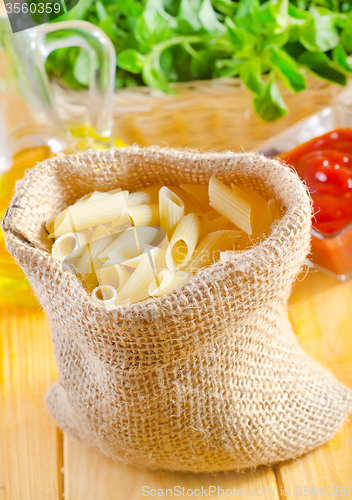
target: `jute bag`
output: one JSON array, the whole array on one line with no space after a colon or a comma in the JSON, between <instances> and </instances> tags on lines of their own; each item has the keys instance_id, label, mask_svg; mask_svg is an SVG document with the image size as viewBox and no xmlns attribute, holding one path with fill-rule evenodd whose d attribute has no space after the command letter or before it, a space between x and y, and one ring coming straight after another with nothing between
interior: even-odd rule
<instances>
[{"instance_id":1,"label":"jute bag","mask_svg":"<svg viewBox=\"0 0 352 500\"><path fill-rule=\"evenodd\" d=\"M250 467L296 457L324 443L333 436L352 409L352 391L337 382L334 376L308 357L297 342L287 316L286 307L293 283L309 250L310 202L303 185L290 169L276 161L253 155L226 153L200 153L168 149L129 147L110 151L49 159L33 168L17 186L15 197L3 223L8 248L23 269L50 320L52 339L60 378L49 391L47 401L50 412L60 427L108 456L142 467L180 471L212 472ZM254 187L266 198L275 197L283 215L275 224L270 236L251 249L199 271L187 284L170 295L108 310L94 303L77 277L52 258L43 222L85 194L95 190L109 190L118 187L134 191L151 184L207 183L212 173L227 183L238 181Z\"/></svg>"}]
</instances>

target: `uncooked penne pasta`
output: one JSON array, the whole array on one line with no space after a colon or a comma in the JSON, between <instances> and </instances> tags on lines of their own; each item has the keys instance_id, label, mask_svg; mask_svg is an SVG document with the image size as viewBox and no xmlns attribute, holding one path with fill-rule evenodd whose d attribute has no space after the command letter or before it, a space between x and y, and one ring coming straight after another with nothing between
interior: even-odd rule
<instances>
[{"instance_id":1,"label":"uncooked penne pasta","mask_svg":"<svg viewBox=\"0 0 352 500\"><path fill-rule=\"evenodd\" d=\"M88 243L92 236L92 232L85 231L87 232L77 232L67 233L61 236L57 239L53 245L52 250L52 254L55 259L61 261L67 260L76 257L84 250L84 246Z\"/></svg>"},{"instance_id":2,"label":"uncooked penne pasta","mask_svg":"<svg viewBox=\"0 0 352 500\"><path fill-rule=\"evenodd\" d=\"M125 230L131 227L132 227L132 225L128 210L127 208L124 208L119 216L115 219L110 222L111 230L111 234L117 233Z\"/></svg>"},{"instance_id":3,"label":"uncooked penne pasta","mask_svg":"<svg viewBox=\"0 0 352 500\"><path fill-rule=\"evenodd\" d=\"M159 205L160 223L160 227L165 230L170 239L177 224L182 218L184 215L184 204L181 198L171 191L171 190L164 186L160 189L159 194Z\"/></svg>"},{"instance_id":4,"label":"uncooked penne pasta","mask_svg":"<svg viewBox=\"0 0 352 500\"><path fill-rule=\"evenodd\" d=\"M123 267L118 264L114 263L111 261L106 261L103 265L99 272L99 281L100 285L107 285L111 286L118 292L123 286L127 281L131 274Z\"/></svg>"},{"instance_id":5,"label":"uncooked penne pasta","mask_svg":"<svg viewBox=\"0 0 352 500\"><path fill-rule=\"evenodd\" d=\"M225 185L214 176L212 176L209 183L209 190L210 206L250 236L252 233L252 209L250 203L239 196L235 192Z\"/></svg>"},{"instance_id":6,"label":"uncooked penne pasta","mask_svg":"<svg viewBox=\"0 0 352 500\"><path fill-rule=\"evenodd\" d=\"M128 259L124 259L119 261L121 265L126 266L132 268L137 268L143 258L145 254L149 254L152 267L156 267L160 268L162 267L166 267L166 249L159 249L156 253L157 247L153 247L149 245L141 244L139 249L140 253L132 257L132 256ZM127 251L123 248L122 255L127 255ZM157 261L155 264L155 257L157 254ZM116 254L114 254L113 257L115 259Z\"/></svg>"},{"instance_id":7,"label":"uncooked penne pasta","mask_svg":"<svg viewBox=\"0 0 352 500\"><path fill-rule=\"evenodd\" d=\"M275 200L270 200L266 202L261 212L257 216L254 222L254 226L253 233L254 236L258 236L266 232L270 227L272 223L276 217L276 209Z\"/></svg>"},{"instance_id":8,"label":"uncooked penne pasta","mask_svg":"<svg viewBox=\"0 0 352 500\"><path fill-rule=\"evenodd\" d=\"M159 203L154 203L152 204L144 204L133 206L128 208L129 215L135 227L136 226L159 226Z\"/></svg>"},{"instance_id":9,"label":"uncooked penne pasta","mask_svg":"<svg viewBox=\"0 0 352 500\"><path fill-rule=\"evenodd\" d=\"M240 231L222 230L207 235L196 248L194 252L194 255L186 268L186 272L195 272L199 269L213 263L219 256L220 252L232 249L234 244L244 233Z\"/></svg>"},{"instance_id":10,"label":"uncooked penne pasta","mask_svg":"<svg viewBox=\"0 0 352 500\"><path fill-rule=\"evenodd\" d=\"M112 259L115 252L119 253L121 248L127 246L135 246L136 250L139 251L139 244L149 244L153 241L160 231L159 228L152 227L146 226L139 226L137 227L132 227L121 233L114 242L113 242L106 248L104 250L99 257L100 259L108 257Z\"/></svg>"},{"instance_id":11,"label":"uncooked penne pasta","mask_svg":"<svg viewBox=\"0 0 352 500\"><path fill-rule=\"evenodd\" d=\"M92 293L92 298L94 302L100 305L105 306L111 306L116 304L117 294L116 290L111 286L106 285L102 285L95 288Z\"/></svg>"},{"instance_id":12,"label":"uncooked penne pasta","mask_svg":"<svg viewBox=\"0 0 352 500\"><path fill-rule=\"evenodd\" d=\"M251 205L253 216L253 222L257 215L261 213L266 206L267 203L265 199L260 196L255 190L249 187L240 185L231 184L232 189L236 195L242 198L247 201Z\"/></svg>"},{"instance_id":13,"label":"uncooked penne pasta","mask_svg":"<svg viewBox=\"0 0 352 500\"><path fill-rule=\"evenodd\" d=\"M174 192L176 195L180 197L184 203L185 211L185 215L192 213L193 213L198 216L204 216L204 211L194 202L190 199L190 198L180 187L176 186L167 186L170 190Z\"/></svg>"},{"instance_id":14,"label":"uncooked penne pasta","mask_svg":"<svg viewBox=\"0 0 352 500\"><path fill-rule=\"evenodd\" d=\"M209 203L210 202L209 197L208 185L185 184L181 184L179 187L188 195L190 199L202 209L205 213L211 210Z\"/></svg>"},{"instance_id":15,"label":"uncooked penne pasta","mask_svg":"<svg viewBox=\"0 0 352 500\"><path fill-rule=\"evenodd\" d=\"M117 303L121 303L129 299L131 304L145 299L150 295L148 291L150 283L155 279L155 271L151 265L150 260L148 254L144 254L143 258L138 266L127 281L119 292L117 296Z\"/></svg>"},{"instance_id":16,"label":"uncooked penne pasta","mask_svg":"<svg viewBox=\"0 0 352 500\"><path fill-rule=\"evenodd\" d=\"M130 193L127 202L127 206L129 207L142 204L151 204L158 203L159 199L159 191L163 186L163 184L159 184L157 185L153 185L136 192Z\"/></svg>"},{"instance_id":17,"label":"uncooked penne pasta","mask_svg":"<svg viewBox=\"0 0 352 500\"><path fill-rule=\"evenodd\" d=\"M128 191L122 191L111 195L91 200L89 199L85 202L70 206L60 213L55 219L51 228L51 233L49 237L58 237L68 232L76 232L80 230L109 222L115 219L121 214L123 209L126 208L126 203Z\"/></svg>"},{"instance_id":18,"label":"uncooked penne pasta","mask_svg":"<svg viewBox=\"0 0 352 500\"><path fill-rule=\"evenodd\" d=\"M104 226L100 225L96 227L96 228L92 236L91 241L87 245L77 265L77 269L80 274L95 272L95 269L99 269L98 257L106 247L110 245L112 241L112 237L107 229Z\"/></svg>"},{"instance_id":19,"label":"uncooked penne pasta","mask_svg":"<svg viewBox=\"0 0 352 500\"><path fill-rule=\"evenodd\" d=\"M157 279L152 281L149 287L149 294L155 297L159 297L167 294L182 286L186 282L191 278L191 274L184 271L177 271L168 269L164 269L157 275Z\"/></svg>"},{"instance_id":20,"label":"uncooked penne pasta","mask_svg":"<svg viewBox=\"0 0 352 500\"><path fill-rule=\"evenodd\" d=\"M169 269L179 270L184 268L190 260L197 243L200 232L200 223L198 217L194 214L188 214L179 221L171 238L169 246L166 253L166 262Z\"/></svg>"},{"instance_id":21,"label":"uncooked penne pasta","mask_svg":"<svg viewBox=\"0 0 352 500\"><path fill-rule=\"evenodd\" d=\"M201 231L199 237L200 242L207 234L221 230L229 229L230 222L225 217L221 215L215 210L211 210L205 214L201 221Z\"/></svg>"}]
</instances>

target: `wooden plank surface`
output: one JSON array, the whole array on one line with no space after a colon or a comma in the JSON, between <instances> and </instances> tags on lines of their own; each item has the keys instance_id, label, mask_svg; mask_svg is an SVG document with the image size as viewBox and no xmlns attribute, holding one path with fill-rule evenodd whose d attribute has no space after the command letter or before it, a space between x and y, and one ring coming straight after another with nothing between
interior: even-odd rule
<instances>
[{"instance_id":1,"label":"wooden plank surface","mask_svg":"<svg viewBox=\"0 0 352 500\"><path fill-rule=\"evenodd\" d=\"M44 315L37 309L23 308L2 304L0 318L0 493L0 500L51 500L62 499L62 478L60 472L62 465L62 436L49 415L45 405L45 395L48 388L57 377L49 336L48 324Z\"/></svg>"},{"instance_id":2,"label":"wooden plank surface","mask_svg":"<svg viewBox=\"0 0 352 500\"><path fill-rule=\"evenodd\" d=\"M100 455L96 452L85 448L83 444L65 435L65 450L64 454L65 472L65 500L94 500L98 499L111 500L139 500L146 497L146 494L161 491L166 497L166 490L180 491L184 488L184 497L195 500L202 492L202 487L208 494L208 498L218 498L218 488L222 489L225 493L220 492L220 496L226 495L226 490L230 490L234 494L234 487L240 495L248 496L252 494L252 498L260 498L265 490L270 498L279 498L276 479L273 469L268 467L260 467L254 472L236 473L232 472L213 475L200 474L196 475L164 472L158 473L143 471L133 467L119 464ZM227 496L231 496L229 491Z\"/></svg>"}]
</instances>

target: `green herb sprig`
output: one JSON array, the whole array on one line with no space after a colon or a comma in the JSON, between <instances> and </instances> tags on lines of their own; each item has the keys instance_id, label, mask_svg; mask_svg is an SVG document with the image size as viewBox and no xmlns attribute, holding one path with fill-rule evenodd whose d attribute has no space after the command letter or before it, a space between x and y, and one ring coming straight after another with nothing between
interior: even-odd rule
<instances>
[{"instance_id":1,"label":"green herb sprig","mask_svg":"<svg viewBox=\"0 0 352 500\"><path fill-rule=\"evenodd\" d=\"M172 93L171 82L187 81L220 77L239 77L247 88L254 94L253 104L256 113L265 121L274 121L288 113L277 84L280 79L291 92L301 92L308 86L302 68L329 82L346 85L348 75L352 70L352 0L318 0L314 1L298 0L239 0L81 0L75 8L65 15L65 19L84 19L100 27L112 39L117 55L116 88L136 86L144 84L164 92ZM89 78L89 67L88 54L78 47L56 51L49 56L46 67L50 75L59 75L67 85L75 89L87 86Z\"/></svg>"}]
</instances>

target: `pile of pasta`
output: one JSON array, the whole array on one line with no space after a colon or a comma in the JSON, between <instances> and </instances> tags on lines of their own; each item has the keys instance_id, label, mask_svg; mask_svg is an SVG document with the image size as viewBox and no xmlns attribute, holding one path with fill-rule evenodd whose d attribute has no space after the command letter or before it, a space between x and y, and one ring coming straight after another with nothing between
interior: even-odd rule
<instances>
[{"instance_id":1,"label":"pile of pasta","mask_svg":"<svg viewBox=\"0 0 352 500\"><path fill-rule=\"evenodd\" d=\"M138 302L151 297L159 297L174 291L188 281L193 273L213 263L219 258L225 258L248 247L257 237L266 233L277 216L275 200L266 201L254 190L246 186L235 185L227 186L213 175L208 185L182 184L178 186L153 185L142 190L130 193L126 190L117 189L107 192L96 191L88 194L45 223L50 238L55 239L52 249L52 257L66 264L66 268L78 274L96 302L106 306Z\"/></svg>"}]
</instances>

